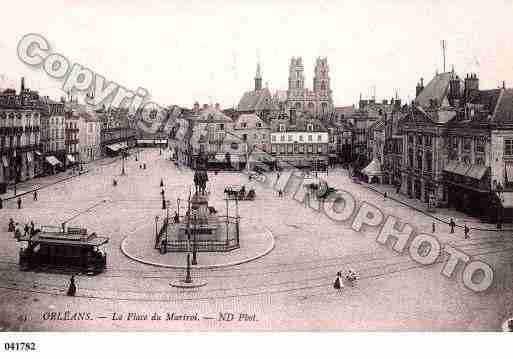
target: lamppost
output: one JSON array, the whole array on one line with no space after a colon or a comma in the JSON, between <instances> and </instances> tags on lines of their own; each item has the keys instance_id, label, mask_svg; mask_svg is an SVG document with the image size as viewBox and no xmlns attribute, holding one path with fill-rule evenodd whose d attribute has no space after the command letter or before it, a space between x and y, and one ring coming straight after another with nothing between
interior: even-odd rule
<instances>
[{"instance_id":1,"label":"lamppost","mask_svg":"<svg viewBox=\"0 0 513 359\"><path fill-rule=\"evenodd\" d=\"M155 249L159 248L158 247L158 227L157 229L158 224L159 216L155 216Z\"/></svg>"},{"instance_id":2,"label":"lamppost","mask_svg":"<svg viewBox=\"0 0 513 359\"><path fill-rule=\"evenodd\" d=\"M180 198L177 198L177 213L179 219L180 217Z\"/></svg>"},{"instance_id":3,"label":"lamppost","mask_svg":"<svg viewBox=\"0 0 513 359\"><path fill-rule=\"evenodd\" d=\"M18 170L17 153L15 149L13 152L14 170L14 193L15 197L17 193L17 186L18 174Z\"/></svg>"},{"instance_id":4,"label":"lamppost","mask_svg":"<svg viewBox=\"0 0 513 359\"><path fill-rule=\"evenodd\" d=\"M125 170L125 151L123 151L122 153L121 151L122 159L122 167L121 176L122 176L126 175Z\"/></svg>"},{"instance_id":5,"label":"lamppost","mask_svg":"<svg viewBox=\"0 0 513 359\"><path fill-rule=\"evenodd\" d=\"M193 218L193 249L192 247L193 254L192 261L192 265L197 265L197 248L196 243L197 225L197 215L198 214L194 213Z\"/></svg>"},{"instance_id":6,"label":"lamppost","mask_svg":"<svg viewBox=\"0 0 513 359\"><path fill-rule=\"evenodd\" d=\"M501 195L503 191L503 189L501 183L498 183L496 187L497 199L497 229L502 229L502 202L503 200Z\"/></svg>"}]
</instances>

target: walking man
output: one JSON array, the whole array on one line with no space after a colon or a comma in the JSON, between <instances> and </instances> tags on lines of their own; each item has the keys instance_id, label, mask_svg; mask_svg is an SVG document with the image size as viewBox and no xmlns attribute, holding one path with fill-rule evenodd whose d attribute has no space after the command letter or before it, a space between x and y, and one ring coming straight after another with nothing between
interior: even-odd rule
<instances>
[{"instance_id":1,"label":"walking man","mask_svg":"<svg viewBox=\"0 0 513 359\"><path fill-rule=\"evenodd\" d=\"M21 197L18 197L17 203L18 207L18 209L21 209L22 202Z\"/></svg>"},{"instance_id":2,"label":"walking man","mask_svg":"<svg viewBox=\"0 0 513 359\"><path fill-rule=\"evenodd\" d=\"M435 233L436 227L435 228L435 223L433 220L432 225L432 233Z\"/></svg>"},{"instance_id":3,"label":"walking man","mask_svg":"<svg viewBox=\"0 0 513 359\"><path fill-rule=\"evenodd\" d=\"M387 192L384 192L383 195L383 201L386 201L387 197Z\"/></svg>"},{"instance_id":4,"label":"walking man","mask_svg":"<svg viewBox=\"0 0 513 359\"><path fill-rule=\"evenodd\" d=\"M0 209L4 208L3 207L3 201L1 197L0 198Z\"/></svg>"},{"instance_id":5,"label":"walking man","mask_svg":"<svg viewBox=\"0 0 513 359\"><path fill-rule=\"evenodd\" d=\"M36 201L38 200L38 193L36 189L33 193L33 200Z\"/></svg>"},{"instance_id":6,"label":"walking man","mask_svg":"<svg viewBox=\"0 0 513 359\"><path fill-rule=\"evenodd\" d=\"M455 223L453 219L451 217L451 219L449 223L450 229L450 233L453 234L454 232Z\"/></svg>"},{"instance_id":7,"label":"walking man","mask_svg":"<svg viewBox=\"0 0 513 359\"><path fill-rule=\"evenodd\" d=\"M465 239L468 239L469 237L469 232L470 230L468 226L467 225L466 223L464 227Z\"/></svg>"}]
</instances>

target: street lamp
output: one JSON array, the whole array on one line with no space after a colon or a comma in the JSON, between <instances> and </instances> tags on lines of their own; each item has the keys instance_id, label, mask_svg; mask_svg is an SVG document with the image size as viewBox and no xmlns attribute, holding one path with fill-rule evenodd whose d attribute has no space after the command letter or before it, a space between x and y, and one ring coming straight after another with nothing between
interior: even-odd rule
<instances>
[{"instance_id":1,"label":"street lamp","mask_svg":"<svg viewBox=\"0 0 513 359\"><path fill-rule=\"evenodd\" d=\"M158 247L158 230L157 228L158 224L159 216L155 216L155 249L159 248Z\"/></svg>"},{"instance_id":2,"label":"street lamp","mask_svg":"<svg viewBox=\"0 0 513 359\"><path fill-rule=\"evenodd\" d=\"M121 176L122 176L126 175L125 170L125 152L123 152L125 151L121 152L122 158L122 167Z\"/></svg>"},{"instance_id":3,"label":"street lamp","mask_svg":"<svg viewBox=\"0 0 513 359\"><path fill-rule=\"evenodd\" d=\"M13 153L14 167L14 194L16 197L17 189L18 171L17 155L16 151L15 149Z\"/></svg>"},{"instance_id":4,"label":"street lamp","mask_svg":"<svg viewBox=\"0 0 513 359\"><path fill-rule=\"evenodd\" d=\"M192 265L197 265L197 249L196 242L197 224L197 215L198 214L194 213L193 218L194 223L193 230L193 250Z\"/></svg>"},{"instance_id":5,"label":"street lamp","mask_svg":"<svg viewBox=\"0 0 513 359\"><path fill-rule=\"evenodd\" d=\"M503 189L501 183L498 183L496 186L497 200L497 229L502 229L502 198L501 193L502 195Z\"/></svg>"}]
</instances>

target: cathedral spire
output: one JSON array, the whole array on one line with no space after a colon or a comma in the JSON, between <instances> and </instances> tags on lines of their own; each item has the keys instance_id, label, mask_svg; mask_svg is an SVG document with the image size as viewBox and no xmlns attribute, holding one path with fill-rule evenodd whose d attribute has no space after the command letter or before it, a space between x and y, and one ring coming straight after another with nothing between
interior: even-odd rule
<instances>
[{"instance_id":1,"label":"cathedral spire","mask_svg":"<svg viewBox=\"0 0 513 359\"><path fill-rule=\"evenodd\" d=\"M262 89L262 80L260 63L258 61L257 66L255 78L255 91L258 91Z\"/></svg>"}]
</instances>

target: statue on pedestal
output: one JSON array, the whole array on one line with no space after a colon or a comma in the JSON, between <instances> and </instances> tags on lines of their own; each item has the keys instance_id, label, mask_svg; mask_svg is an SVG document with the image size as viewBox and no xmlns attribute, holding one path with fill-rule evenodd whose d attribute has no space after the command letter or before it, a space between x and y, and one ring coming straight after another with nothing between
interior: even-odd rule
<instances>
[{"instance_id":1,"label":"statue on pedestal","mask_svg":"<svg viewBox=\"0 0 513 359\"><path fill-rule=\"evenodd\" d=\"M204 170L200 170L195 172L194 177L195 192L196 194L200 193L205 196L206 188L206 184L208 181L208 175L206 171Z\"/></svg>"}]
</instances>

